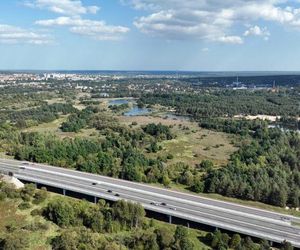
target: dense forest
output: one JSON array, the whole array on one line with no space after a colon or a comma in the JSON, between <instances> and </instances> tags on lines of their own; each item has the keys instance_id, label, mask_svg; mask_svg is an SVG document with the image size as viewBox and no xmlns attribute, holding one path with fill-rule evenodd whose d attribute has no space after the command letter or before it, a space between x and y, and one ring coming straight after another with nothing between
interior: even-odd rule
<instances>
[{"instance_id":1,"label":"dense forest","mask_svg":"<svg viewBox=\"0 0 300 250\"><path fill-rule=\"evenodd\" d=\"M176 109L176 113L182 115L188 115L196 119L210 117L231 117L235 115L257 115L261 114L265 115L282 116L300 116L299 103L299 97L297 91L290 90L288 91L276 93L271 93L267 91L253 91L211 90L206 91L208 92L202 94L182 93L162 93L148 94L144 95L140 98L140 102L153 105L158 104Z\"/></svg>"},{"instance_id":2,"label":"dense forest","mask_svg":"<svg viewBox=\"0 0 300 250\"><path fill-rule=\"evenodd\" d=\"M294 132L283 133L278 129L269 129L263 127L255 130L253 136L254 140L248 143L245 141L239 150L231 156L231 161L227 167L217 170L213 170L209 171L204 179L204 192L210 192L217 193L231 197L241 198L242 199L259 201L270 204L284 207L287 205L294 207L299 207L300 203L300 137L298 133Z\"/></svg>"}]
</instances>

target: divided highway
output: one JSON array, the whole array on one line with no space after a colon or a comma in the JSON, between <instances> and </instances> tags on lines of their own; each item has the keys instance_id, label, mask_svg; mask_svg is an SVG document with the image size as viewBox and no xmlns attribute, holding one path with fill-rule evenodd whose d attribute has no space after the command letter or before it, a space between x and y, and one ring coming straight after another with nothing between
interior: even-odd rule
<instances>
[{"instance_id":1,"label":"divided highway","mask_svg":"<svg viewBox=\"0 0 300 250\"><path fill-rule=\"evenodd\" d=\"M21 162L12 160L0 159L0 172L8 174L10 172L14 173L15 177L21 180L47 185L96 197L114 201L124 199L141 203L146 209L168 215L171 219L172 216L244 234L255 237L262 238L279 243L285 240L289 241L296 247L300 248L300 227L293 226L292 222L300 223L300 218L295 217L231 203L205 198L199 196L146 185L77 171L60 168L46 165Z\"/></svg>"}]
</instances>

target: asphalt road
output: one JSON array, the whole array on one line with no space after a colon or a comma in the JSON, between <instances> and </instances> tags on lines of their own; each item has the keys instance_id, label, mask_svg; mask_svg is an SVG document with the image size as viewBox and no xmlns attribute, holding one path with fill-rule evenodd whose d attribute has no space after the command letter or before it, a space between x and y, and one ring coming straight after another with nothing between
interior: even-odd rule
<instances>
[{"instance_id":1,"label":"asphalt road","mask_svg":"<svg viewBox=\"0 0 300 250\"><path fill-rule=\"evenodd\" d=\"M292 226L292 222L300 223L300 218L281 214L236 204L217 200L210 199L199 196L146 185L107 177L39 164L25 163L12 160L0 159L0 171L8 173L13 172L15 176L20 179L60 188L114 201L116 200L123 199L141 203L146 209L181 218L256 237L261 238L280 243L284 240L291 242L295 247L300 247L300 227Z\"/></svg>"}]
</instances>

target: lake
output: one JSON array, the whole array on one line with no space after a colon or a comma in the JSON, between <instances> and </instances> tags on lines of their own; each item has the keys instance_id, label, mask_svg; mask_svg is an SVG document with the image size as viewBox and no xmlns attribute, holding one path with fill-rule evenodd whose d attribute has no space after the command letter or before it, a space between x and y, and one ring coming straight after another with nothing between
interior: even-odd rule
<instances>
[{"instance_id":1,"label":"lake","mask_svg":"<svg viewBox=\"0 0 300 250\"><path fill-rule=\"evenodd\" d=\"M139 108L136 104L135 100L129 99L115 99L117 100L113 100L109 101L108 105L120 105L124 104L133 103L133 105L131 109L123 113L124 116L134 116L145 115L151 113L151 110L147 108Z\"/></svg>"},{"instance_id":2,"label":"lake","mask_svg":"<svg viewBox=\"0 0 300 250\"><path fill-rule=\"evenodd\" d=\"M128 104L130 102L134 102L134 100L124 99L117 99L113 100L110 100L108 103L109 106L116 105Z\"/></svg>"}]
</instances>

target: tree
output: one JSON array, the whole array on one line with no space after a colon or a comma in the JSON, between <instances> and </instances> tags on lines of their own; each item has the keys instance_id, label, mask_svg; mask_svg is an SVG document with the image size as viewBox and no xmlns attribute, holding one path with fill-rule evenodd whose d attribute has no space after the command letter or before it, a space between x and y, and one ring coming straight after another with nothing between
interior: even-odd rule
<instances>
[{"instance_id":1,"label":"tree","mask_svg":"<svg viewBox=\"0 0 300 250\"><path fill-rule=\"evenodd\" d=\"M241 244L241 238L239 234L234 234L231 239L230 243L230 247L234 249L238 248Z\"/></svg>"},{"instance_id":2,"label":"tree","mask_svg":"<svg viewBox=\"0 0 300 250\"><path fill-rule=\"evenodd\" d=\"M166 187L169 187L171 182L171 181L167 173L166 172L163 176L162 180L162 184Z\"/></svg>"},{"instance_id":3,"label":"tree","mask_svg":"<svg viewBox=\"0 0 300 250\"><path fill-rule=\"evenodd\" d=\"M291 243L287 241L283 241L281 244L281 245L280 249L283 250L293 250L294 249Z\"/></svg>"},{"instance_id":4,"label":"tree","mask_svg":"<svg viewBox=\"0 0 300 250\"><path fill-rule=\"evenodd\" d=\"M156 229L155 232L157 236L157 240L160 247L160 249L166 249L172 245L173 245L175 241L173 232L170 229L163 227L162 228Z\"/></svg>"},{"instance_id":5,"label":"tree","mask_svg":"<svg viewBox=\"0 0 300 250\"><path fill-rule=\"evenodd\" d=\"M182 226L177 226L175 232L174 239L175 237L175 243L178 248L178 249L183 250L191 250L193 249L193 245L189 238L189 233L187 228Z\"/></svg>"},{"instance_id":6,"label":"tree","mask_svg":"<svg viewBox=\"0 0 300 250\"><path fill-rule=\"evenodd\" d=\"M76 221L76 214L74 206L69 202L65 199L60 198L62 199L57 199L53 201L49 202L48 206L45 208L44 213L45 217L58 225L62 227L67 227L71 225L75 225Z\"/></svg>"}]
</instances>

